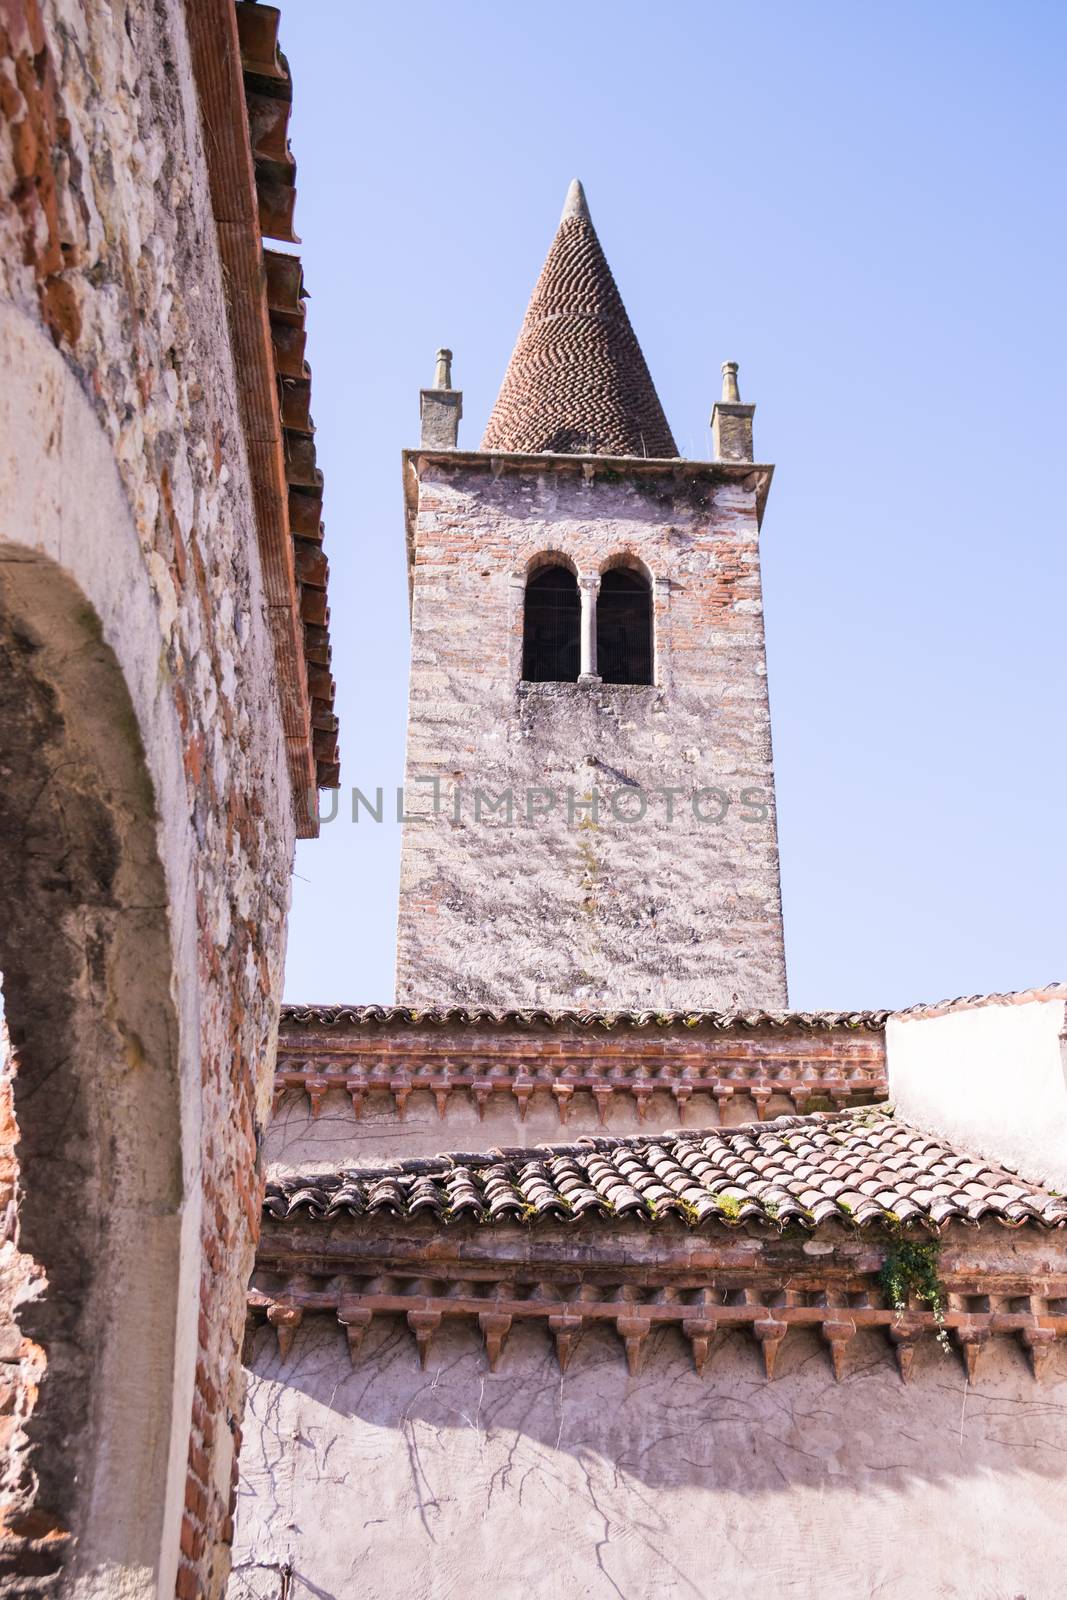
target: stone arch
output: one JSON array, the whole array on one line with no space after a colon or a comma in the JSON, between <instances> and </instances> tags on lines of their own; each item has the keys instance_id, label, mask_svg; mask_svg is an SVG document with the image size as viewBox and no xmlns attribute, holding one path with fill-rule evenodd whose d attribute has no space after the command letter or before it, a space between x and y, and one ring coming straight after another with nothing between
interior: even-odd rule
<instances>
[{"instance_id":1,"label":"stone arch","mask_svg":"<svg viewBox=\"0 0 1067 1600\"><path fill-rule=\"evenodd\" d=\"M0 922L0 970L16 1071L13 1086L18 1142L18 1250L44 1277L15 1312L23 1350L43 1350L44 1374L35 1403L16 1438L8 1571L39 1576L65 1594L142 1596L174 1589L196 1345L196 1288L199 1276L198 1081L192 868L177 712L161 671L161 616L109 441L70 370L36 327L10 307L0 308L0 355L7 378L0 406L0 705L0 902L11 910Z\"/></svg>"},{"instance_id":2,"label":"stone arch","mask_svg":"<svg viewBox=\"0 0 1067 1600\"><path fill-rule=\"evenodd\" d=\"M527 581L542 569L548 567L561 567L568 571L577 579L579 575L578 567L573 559L564 552L554 549L541 551L530 557L526 564L524 576Z\"/></svg>"},{"instance_id":3,"label":"stone arch","mask_svg":"<svg viewBox=\"0 0 1067 1600\"><path fill-rule=\"evenodd\" d=\"M610 571L622 569L631 571L643 577L651 589L655 582L655 576L643 558L634 552L627 550L622 550L612 554L602 562L599 570L601 578Z\"/></svg>"}]
</instances>

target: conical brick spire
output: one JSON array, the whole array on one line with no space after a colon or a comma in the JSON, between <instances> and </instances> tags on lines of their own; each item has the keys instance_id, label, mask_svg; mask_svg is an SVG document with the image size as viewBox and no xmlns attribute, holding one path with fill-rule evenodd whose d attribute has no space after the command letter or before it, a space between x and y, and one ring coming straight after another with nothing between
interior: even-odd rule
<instances>
[{"instance_id":1,"label":"conical brick spire","mask_svg":"<svg viewBox=\"0 0 1067 1600\"><path fill-rule=\"evenodd\" d=\"M570 185L559 228L539 278L482 443L482 451L587 454L672 458L679 454L644 359L592 223L581 183L576 180Z\"/></svg>"}]
</instances>

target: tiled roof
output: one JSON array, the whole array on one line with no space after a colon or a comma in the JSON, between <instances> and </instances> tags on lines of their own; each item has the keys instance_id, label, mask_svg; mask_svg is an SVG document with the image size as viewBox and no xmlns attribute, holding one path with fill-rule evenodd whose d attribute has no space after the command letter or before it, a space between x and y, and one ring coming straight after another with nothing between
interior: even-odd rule
<instances>
[{"instance_id":1,"label":"tiled roof","mask_svg":"<svg viewBox=\"0 0 1067 1600\"><path fill-rule=\"evenodd\" d=\"M638 343L591 220L581 185L575 180L569 192L560 225L533 294L498 397L482 442L482 451L672 458L679 454Z\"/></svg>"},{"instance_id":2,"label":"tiled roof","mask_svg":"<svg viewBox=\"0 0 1067 1600\"><path fill-rule=\"evenodd\" d=\"M921 1002L902 1010L876 1009L872 1010L791 1012L753 1009L728 1012L696 1010L670 1011L649 1009L604 1011L524 1008L497 1010L457 1006L440 1006L424 1009L394 1005L288 1004L281 1007L282 1026L367 1026L372 1024L426 1026L488 1025L612 1030L619 1027L660 1029L709 1027L718 1031L766 1029L794 1031L864 1030L882 1032L889 1017L917 1019L986 1006L1060 1000L1067 1001L1067 982L1053 981L1048 984L1021 991L963 996L932 1003Z\"/></svg>"},{"instance_id":3,"label":"tiled roof","mask_svg":"<svg viewBox=\"0 0 1067 1600\"><path fill-rule=\"evenodd\" d=\"M937 1230L946 1222L1067 1225L1067 1201L900 1121L883 1108L782 1118L766 1123L638 1138L584 1138L574 1143L405 1160L308 1177L276 1175L267 1183L264 1210L274 1220L351 1216L425 1218L441 1223L577 1222L589 1217L648 1223L673 1216L691 1225L753 1223L780 1230L791 1224L810 1229L830 1221L856 1226L918 1224Z\"/></svg>"},{"instance_id":4,"label":"tiled roof","mask_svg":"<svg viewBox=\"0 0 1067 1600\"><path fill-rule=\"evenodd\" d=\"M993 1006L1020 1005L1036 1002L1067 1001L1067 982L1055 980L1047 984L1019 991L962 996L933 1003L919 1003L893 1014L898 1018L918 1020L960 1011L976 1009Z\"/></svg>"},{"instance_id":5,"label":"tiled roof","mask_svg":"<svg viewBox=\"0 0 1067 1600\"><path fill-rule=\"evenodd\" d=\"M534 1008L495 1010L459 1006L418 1009L404 1006L304 1005L282 1005L281 1026L333 1026L402 1025L438 1027L472 1025L597 1029L634 1028L710 1027L720 1031L762 1029L827 1031L837 1029L882 1031L890 1011L818 1012L798 1013L752 1010L735 1012L642 1010L592 1011L569 1009L549 1010Z\"/></svg>"}]
</instances>

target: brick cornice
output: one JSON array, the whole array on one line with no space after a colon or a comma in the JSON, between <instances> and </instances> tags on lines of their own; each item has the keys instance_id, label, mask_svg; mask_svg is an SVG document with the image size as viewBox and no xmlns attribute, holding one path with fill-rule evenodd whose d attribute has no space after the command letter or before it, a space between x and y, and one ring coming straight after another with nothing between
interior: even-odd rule
<instances>
[{"instance_id":1,"label":"brick cornice","mask_svg":"<svg viewBox=\"0 0 1067 1600\"><path fill-rule=\"evenodd\" d=\"M672 1325L688 1341L698 1373L717 1334L741 1330L757 1342L770 1380L782 1342L793 1328L819 1330L836 1377L847 1372L851 1343L860 1330L881 1330L906 1381L918 1340L948 1337L972 1380L991 1338L1015 1340L1039 1379L1055 1342L1067 1335L1067 1245L994 1225L969 1234L959 1227L946 1231L936 1269L944 1300L942 1316L916 1300L901 1311L888 1303L878 1274L901 1240L895 1236L857 1238L827 1227L806 1241L731 1236L724 1228L695 1237L678 1226L585 1229L579 1260L567 1228L463 1228L445 1236L431 1225L398 1222L387 1234L357 1218L332 1223L265 1223L248 1302L250 1324L274 1327L283 1360L305 1316L333 1316L344 1329L353 1363L375 1317L403 1318L424 1365L434 1336L449 1319L478 1326L494 1370L511 1327L518 1321L538 1322L553 1340L561 1369L566 1369L582 1330L599 1323L614 1327L632 1374L640 1370L651 1332Z\"/></svg>"},{"instance_id":2,"label":"brick cornice","mask_svg":"<svg viewBox=\"0 0 1067 1600\"><path fill-rule=\"evenodd\" d=\"M319 1028L289 1024L280 1038L275 1081L275 1105L289 1090L306 1095L313 1116L318 1116L331 1089L347 1093L358 1118L370 1094L390 1094L400 1118L413 1091L431 1094L442 1120L453 1095L471 1098L481 1118L490 1101L506 1096L523 1121L534 1093L548 1092L556 1103L560 1124L566 1123L575 1096L590 1096L601 1124L617 1094L634 1102L641 1122L654 1093L667 1093L673 1098L680 1124L694 1095L714 1098L721 1110L734 1096L749 1096L762 1119L774 1096L787 1096L795 1110L840 1109L884 1099L888 1091L882 1033L858 1031L744 1035L628 1032L593 1035L574 1029L539 1031L529 1037L483 1028L444 1028L421 1037L409 1027Z\"/></svg>"}]
</instances>

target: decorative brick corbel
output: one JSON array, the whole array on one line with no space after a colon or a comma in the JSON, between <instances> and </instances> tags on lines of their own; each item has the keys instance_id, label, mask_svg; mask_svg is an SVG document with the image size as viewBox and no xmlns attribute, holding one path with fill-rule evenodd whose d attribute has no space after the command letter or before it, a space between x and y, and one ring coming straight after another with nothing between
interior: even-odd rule
<instances>
[{"instance_id":1,"label":"decorative brick corbel","mask_svg":"<svg viewBox=\"0 0 1067 1600\"><path fill-rule=\"evenodd\" d=\"M314 1120L319 1117L327 1091L334 1085L325 1075L318 1075L306 1077L304 1086L310 1102L311 1115Z\"/></svg>"},{"instance_id":2,"label":"decorative brick corbel","mask_svg":"<svg viewBox=\"0 0 1067 1600\"><path fill-rule=\"evenodd\" d=\"M777 1356L787 1331L787 1323L768 1317L752 1323L752 1333L761 1346L767 1381L773 1380Z\"/></svg>"},{"instance_id":3,"label":"decorative brick corbel","mask_svg":"<svg viewBox=\"0 0 1067 1600\"><path fill-rule=\"evenodd\" d=\"M652 1325L648 1318L630 1315L616 1318L616 1327L620 1338L623 1342L630 1376L637 1376L640 1372L643 1355L643 1346Z\"/></svg>"},{"instance_id":4,"label":"decorative brick corbel","mask_svg":"<svg viewBox=\"0 0 1067 1600\"><path fill-rule=\"evenodd\" d=\"M695 1370L698 1376L702 1375L710 1349L710 1342L716 1331L716 1322L706 1317L698 1319L685 1319L682 1323L682 1333L689 1341L691 1346Z\"/></svg>"},{"instance_id":5,"label":"decorative brick corbel","mask_svg":"<svg viewBox=\"0 0 1067 1600\"><path fill-rule=\"evenodd\" d=\"M685 1120L685 1108L694 1091L692 1083L680 1082L672 1085L672 1094L676 1101L679 1124L684 1126Z\"/></svg>"},{"instance_id":6,"label":"decorative brick corbel","mask_svg":"<svg viewBox=\"0 0 1067 1600\"><path fill-rule=\"evenodd\" d=\"M614 1092L613 1086L609 1084L599 1084L594 1086L592 1091L597 1107L599 1121L601 1125L606 1125L608 1105Z\"/></svg>"},{"instance_id":7,"label":"decorative brick corbel","mask_svg":"<svg viewBox=\"0 0 1067 1600\"><path fill-rule=\"evenodd\" d=\"M276 1302L268 1306L266 1313L267 1321L275 1329L279 1358L284 1361L289 1355L296 1333L303 1319L303 1307Z\"/></svg>"},{"instance_id":8,"label":"decorative brick corbel","mask_svg":"<svg viewBox=\"0 0 1067 1600\"><path fill-rule=\"evenodd\" d=\"M914 1359L916 1345L923 1332L922 1322L910 1319L906 1314L888 1326L886 1331L894 1347L898 1369L902 1381L906 1383L910 1380Z\"/></svg>"},{"instance_id":9,"label":"decorative brick corbel","mask_svg":"<svg viewBox=\"0 0 1067 1600\"><path fill-rule=\"evenodd\" d=\"M957 1345L961 1352L969 1384L976 1380L979 1362L985 1345L991 1336L991 1328L987 1325L979 1327L958 1327L954 1330Z\"/></svg>"},{"instance_id":10,"label":"decorative brick corbel","mask_svg":"<svg viewBox=\"0 0 1067 1600\"><path fill-rule=\"evenodd\" d=\"M555 1340L556 1352L561 1374L565 1373L582 1330L583 1320L579 1314L569 1312L548 1315L548 1324Z\"/></svg>"},{"instance_id":11,"label":"decorative brick corbel","mask_svg":"<svg viewBox=\"0 0 1067 1600\"><path fill-rule=\"evenodd\" d=\"M511 1084L511 1091L518 1103L519 1115L520 1122L525 1122L530 1102L536 1086L531 1081L516 1081Z\"/></svg>"},{"instance_id":12,"label":"decorative brick corbel","mask_svg":"<svg viewBox=\"0 0 1067 1600\"><path fill-rule=\"evenodd\" d=\"M405 1119L407 1101L412 1091L413 1086L409 1081L394 1078L389 1085L395 1104L398 1118L402 1123Z\"/></svg>"},{"instance_id":13,"label":"decorative brick corbel","mask_svg":"<svg viewBox=\"0 0 1067 1600\"><path fill-rule=\"evenodd\" d=\"M343 1297L338 1305L337 1316L339 1322L345 1329L350 1357L352 1365L356 1365L365 1334L371 1323L373 1315L372 1311L348 1298Z\"/></svg>"},{"instance_id":14,"label":"decorative brick corbel","mask_svg":"<svg viewBox=\"0 0 1067 1600\"><path fill-rule=\"evenodd\" d=\"M646 1119L648 1107L655 1090L655 1085L646 1081L637 1081L632 1084L631 1091L635 1099L639 1123L643 1124Z\"/></svg>"},{"instance_id":15,"label":"decorative brick corbel","mask_svg":"<svg viewBox=\"0 0 1067 1600\"><path fill-rule=\"evenodd\" d=\"M824 1340L829 1347L835 1379L840 1382L845 1373L847 1349L856 1334L856 1323L851 1317L838 1317L824 1320L821 1325L821 1332Z\"/></svg>"},{"instance_id":16,"label":"decorative brick corbel","mask_svg":"<svg viewBox=\"0 0 1067 1600\"><path fill-rule=\"evenodd\" d=\"M1022 1330L1019 1335L1020 1341L1028 1357L1035 1380L1041 1381L1057 1338L1056 1330L1036 1326Z\"/></svg>"},{"instance_id":17,"label":"decorative brick corbel","mask_svg":"<svg viewBox=\"0 0 1067 1600\"><path fill-rule=\"evenodd\" d=\"M514 1319L510 1314L491 1312L479 1313L478 1320L485 1342L490 1371L495 1372Z\"/></svg>"},{"instance_id":18,"label":"decorative brick corbel","mask_svg":"<svg viewBox=\"0 0 1067 1600\"><path fill-rule=\"evenodd\" d=\"M442 1314L436 1311L412 1310L407 1313L408 1325L415 1337L420 1367L426 1369L431 1342L442 1321Z\"/></svg>"},{"instance_id":19,"label":"decorative brick corbel","mask_svg":"<svg viewBox=\"0 0 1067 1600\"><path fill-rule=\"evenodd\" d=\"M473 1084L472 1090L477 1112L478 1120L483 1122L486 1107L493 1093L493 1087L491 1082L483 1082Z\"/></svg>"},{"instance_id":20,"label":"decorative brick corbel","mask_svg":"<svg viewBox=\"0 0 1067 1600\"><path fill-rule=\"evenodd\" d=\"M573 1085L565 1082L557 1081L551 1085L551 1092L556 1101L559 1121L561 1125L566 1123L568 1110L574 1091Z\"/></svg>"}]
</instances>

